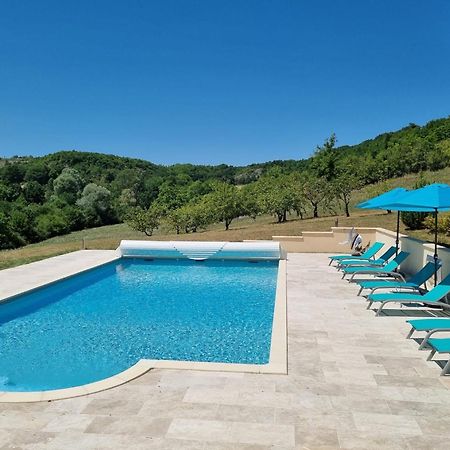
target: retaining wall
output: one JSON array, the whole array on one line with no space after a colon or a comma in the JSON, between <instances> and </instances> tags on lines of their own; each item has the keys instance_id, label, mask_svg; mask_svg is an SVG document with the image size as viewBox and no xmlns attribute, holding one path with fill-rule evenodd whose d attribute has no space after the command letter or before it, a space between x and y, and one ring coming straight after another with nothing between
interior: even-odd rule
<instances>
[{"instance_id":1,"label":"retaining wall","mask_svg":"<svg viewBox=\"0 0 450 450\"><path fill-rule=\"evenodd\" d=\"M287 253L291 252L306 253L324 253L341 254L350 253L350 248L349 244L341 244L346 241L351 228L349 227L332 227L330 232L304 232L297 236L273 236L273 240L280 242L282 249ZM410 253L410 255L401 266L401 270L408 274L414 273L422 268L424 264L432 258L434 253L434 244L420 240L412 238L406 235L400 234L400 248ZM356 228L356 231L362 235L365 245L378 241L384 242L388 246L395 246L396 232L382 228ZM438 245L438 252L442 265L439 275L439 279L444 276L450 273L450 249Z\"/></svg>"}]
</instances>

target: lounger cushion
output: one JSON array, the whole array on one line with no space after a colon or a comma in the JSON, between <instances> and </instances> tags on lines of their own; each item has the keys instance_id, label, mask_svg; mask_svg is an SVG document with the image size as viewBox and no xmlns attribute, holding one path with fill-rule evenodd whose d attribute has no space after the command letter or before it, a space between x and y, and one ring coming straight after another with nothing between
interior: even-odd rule
<instances>
[{"instance_id":1,"label":"lounger cushion","mask_svg":"<svg viewBox=\"0 0 450 450\"><path fill-rule=\"evenodd\" d=\"M382 302L390 300L393 301L405 301L418 302L423 303L427 299L422 296L417 294L405 293L385 293L383 294L371 294L367 297L370 301L375 302Z\"/></svg>"},{"instance_id":2,"label":"lounger cushion","mask_svg":"<svg viewBox=\"0 0 450 450\"><path fill-rule=\"evenodd\" d=\"M450 353L450 338L429 338L428 343L431 347L439 352L444 353Z\"/></svg>"},{"instance_id":3,"label":"lounger cushion","mask_svg":"<svg viewBox=\"0 0 450 450\"><path fill-rule=\"evenodd\" d=\"M446 318L437 318L433 319L415 319L406 321L416 330L419 331L427 331L437 329L446 329L450 328L450 318L446 319Z\"/></svg>"}]
</instances>

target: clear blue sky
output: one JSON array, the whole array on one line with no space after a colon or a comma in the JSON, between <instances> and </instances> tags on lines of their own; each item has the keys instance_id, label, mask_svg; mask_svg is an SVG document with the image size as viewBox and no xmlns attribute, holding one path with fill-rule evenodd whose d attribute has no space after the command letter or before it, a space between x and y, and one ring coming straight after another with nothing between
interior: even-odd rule
<instances>
[{"instance_id":1,"label":"clear blue sky","mask_svg":"<svg viewBox=\"0 0 450 450\"><path fill-rule=\"evenodd\" d=\"M411 122L423 124L429 120L450 115L450 0L230 0L90 1L2 0L0 7L0 155L41 155L64 149L95 151L137 157L167 164L178 162L243 164L278 159L297 159L308 156L332 131L337 134L339 145L356 143L385 131L397 129Z\"/></svg>"}]
</instances>

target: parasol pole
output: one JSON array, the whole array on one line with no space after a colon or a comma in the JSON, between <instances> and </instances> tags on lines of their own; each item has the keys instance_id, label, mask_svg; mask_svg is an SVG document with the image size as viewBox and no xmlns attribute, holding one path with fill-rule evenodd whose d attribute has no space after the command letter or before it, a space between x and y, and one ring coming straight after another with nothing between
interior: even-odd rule
<instances>
[{"instance_id":1,"label":"parasol pole","mask_svg":"<svg viewBox=\"0 0 450 450\"><path fill-rule=\"evenodd\" d=\"M434 257L435 269L434 278L434 282L435 286L437 285L437 281L438 261L437 247L438 235L438 229L437 231L438 223L438 212L436 207L435 210L434 214L435 224L435 228Z\"/></svg>"},{"instance_id":2,"label":"parasol pole","mask_svg":"<svg viewBox=\"0 0 450 450\"><path fill-rule=\"evenodd\" d=\"M399 237L400 219L400 211L397 211L397 221L396 238L396 256L398 255L399 247Z\"/></svg>"}]
</instances>

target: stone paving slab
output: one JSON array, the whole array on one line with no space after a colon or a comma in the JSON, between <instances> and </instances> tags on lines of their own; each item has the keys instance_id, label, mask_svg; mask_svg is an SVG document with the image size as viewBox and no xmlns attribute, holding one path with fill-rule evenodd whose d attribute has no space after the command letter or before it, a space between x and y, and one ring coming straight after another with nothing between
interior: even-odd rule
<instances>
[{"instance_id":1,"label":"stone paving slab","mask_svg":"<svg viewBox=\"0 0 450 450\"><path fill-rule=\"evenodd\" d=\"M115 250L81 250L20 266L0 271L0 300L15 295L22 293L48 283L68 277L81 271L89 269L116 259L120 256Z\"/></svg>"},{"instance_id":2,"label":"stone paving slab","mask_svg":"<svg viewBox=\"0 0 450 450\"><path fill-rule=\"evenodd\" d=\"M39 449L240 449L244 450L289 449L448 449L450 436L450 380L439 376L440 369L436 362L426 362L427 352L419 352L417 341L404 339L409 328L405 323L405 312L395 316L375 317L374 312L365 310L365 300L356 296L357 287L341 279L335 269L328 267L326 254L290 254L288 264L289 374L284 375L166 370L154 370L124 385L88 396L64 400L31 404L0 404L0 449Z\"/></svg>"}]
</instances>

